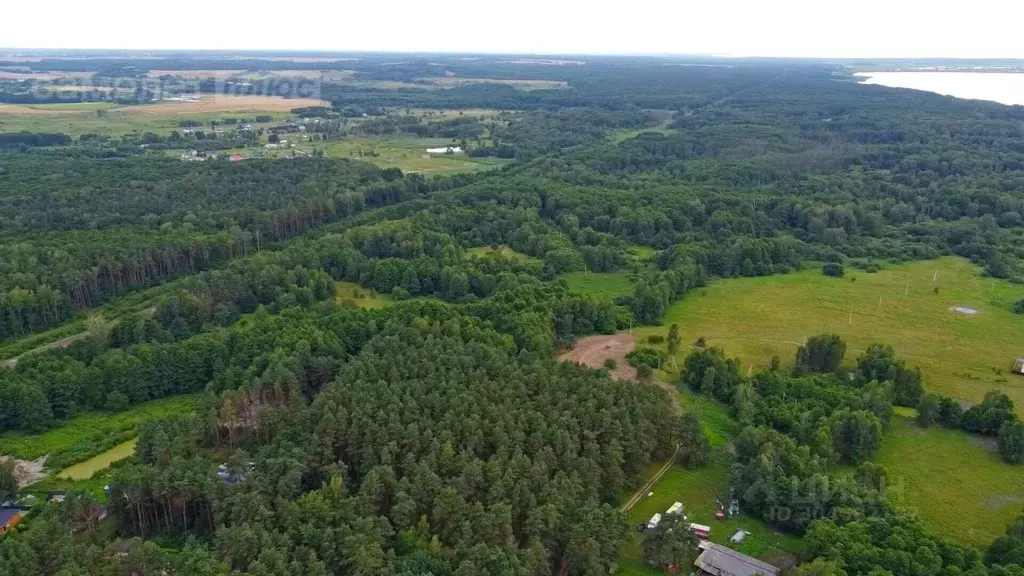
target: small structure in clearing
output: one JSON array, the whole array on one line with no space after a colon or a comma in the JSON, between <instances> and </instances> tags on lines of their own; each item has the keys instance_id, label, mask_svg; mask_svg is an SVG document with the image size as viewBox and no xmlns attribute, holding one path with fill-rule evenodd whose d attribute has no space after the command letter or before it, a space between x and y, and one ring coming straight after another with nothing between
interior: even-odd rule
<instances>
[{"instance_id":1,"label":"small structure in clearing","mask_svg":"<svg viewBox=\"0 0 1024 576\"><path fill-rule=\"evenodd\" d=\"M1024 358L1017 358L1014 362L1013 366L1010 371L1016 374L1024 375Z\"/></svg>"},{"instance_id":2,"label":"small structure in clearing","mask_svg":"<svg viewBox=\"0 0 1024 576\"><path fill-rule=\"evenodd\" d=\"M442 148L429 148L425 150L429 154L459 154L463 152L461 146L450 146Z\"/></svg>"},{"instance_id":3,"label":"small structure in clearing","mask_svg":"<svg viewBox=\"0 0 1024 576\"><path fill-rule=\"evenodd\" d=\"M959 306L955 306L950 308L952 311L963 314L968 315L975 315L979 312L977 310L969 307Z\"/></svg>"},{"instance_id":4,"label":"small structure in clearing","mask_svg":"<svg viewBox=\"0 0 1024 576\"><path fill-rule=\"evenodd\" d=\"M706 541L702 541L698 547L703 550L694 563L699 568L701 575L720 576L753 576L758 573L767 576L777 576L780 570L776 567L723 546Z\"/></svg>"}]
</instances>

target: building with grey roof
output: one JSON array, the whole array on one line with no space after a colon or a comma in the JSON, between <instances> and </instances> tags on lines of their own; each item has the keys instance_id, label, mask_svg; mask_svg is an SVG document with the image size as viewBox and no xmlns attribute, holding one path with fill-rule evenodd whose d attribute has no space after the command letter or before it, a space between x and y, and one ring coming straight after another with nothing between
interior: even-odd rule
<instances>
[{"instance_id":1,"label":"building with grey roof","mask_svg":"<svg viewBox=\"0 0 1024 576\"><path fill-rule=\"evenodd\" d=\"M702 541L699 546L703 551L695 561L695 565L700 569L701 573L713 576L753 576L759 574L766 576L777 576L780 571L777 567L748 556L726 547L706 541Z\"/></svg>"}]
</instances>

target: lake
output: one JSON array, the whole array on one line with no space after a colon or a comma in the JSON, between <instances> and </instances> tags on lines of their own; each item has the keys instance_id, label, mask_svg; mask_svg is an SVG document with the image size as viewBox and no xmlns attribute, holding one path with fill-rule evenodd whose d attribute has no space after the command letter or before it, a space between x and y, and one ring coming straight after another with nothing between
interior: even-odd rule
<instances>
[{"instance_id":1,"label":"lake","mask_svg":"<svg viewBox=\"0 0 1024 576\"><path fill-rule=\"evenodd\" d=\"M1009 105L1024 105L1024 74L1010 73L958 72L858 72L855 76L866 77L864 83L881 85L891 87L917 89L967 99L987 100Z\"/></svg>"}]
</instances>

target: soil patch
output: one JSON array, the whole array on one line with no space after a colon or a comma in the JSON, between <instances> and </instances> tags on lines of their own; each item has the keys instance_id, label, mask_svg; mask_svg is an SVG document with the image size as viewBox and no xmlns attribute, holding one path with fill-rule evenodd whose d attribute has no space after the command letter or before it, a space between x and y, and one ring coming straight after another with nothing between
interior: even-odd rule
<instances>
[{"instance_id":1,"label":"soil patch","mask_svg":"<svg viewBox=\"0 0 1024 576\"><path fill-rule=\"evenodd\" d=\"M606 359L613 358L617 364L616 368L610 372L612 376L621 380L635 380L637 376L636 369L628 363L626 356L636 348L636 339L632 334L620 333L621 334L589 336L577 340L572 349L560 355L559 360L566 361L566 360L592 368L603 368Z\"/></svg>"}]
</instances>

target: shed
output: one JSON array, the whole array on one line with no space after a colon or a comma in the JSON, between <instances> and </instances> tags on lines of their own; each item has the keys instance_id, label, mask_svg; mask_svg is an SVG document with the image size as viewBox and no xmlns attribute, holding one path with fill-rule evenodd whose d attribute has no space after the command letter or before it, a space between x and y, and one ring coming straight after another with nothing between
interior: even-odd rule
<instances>
[{"instance_id":1,"label":"shed","mask_svg":"<svg viewBox=\"0 0 1024 576\"><path fill-rule=\"evenodd\" d=\"M2 508L0 511L0 534L5 533L10 528L19 522L22 517L22 510L13 508Z\"/></svg>"},{"instance_id":2,"label":"shed","mask_svg":"<svg viewBox=\"0 0 1024 576\"><path fill-rule=\"evenodd\" d=\"M704 551L697 557L695 564L702 574L713 576L753 576L760 573L766 576L777 576L780 572L779 568L720 545L705 541L698 546Z\"/></svg>"},{"instance_id":3,"label":"shed","mask_svg":"<svg viewBox=\"0 0 1024 576\"><path fill-rule=\"evenodd\" d=\"M666 514L682 514L684 510L683 504L680 502L674 502L672 506L668 508Z\"/></svg>"},{"instance_id":4,"label":"shed","mask_svg":"<svg viewBox=\"0 0 1024 576\"><path fill-rule=\"evenodd\" d=\"M1024 375L1024 358L1017 358L1014 363L1011 369L1012 373L1020 374Z\"/></svg>"}]
</instances>

